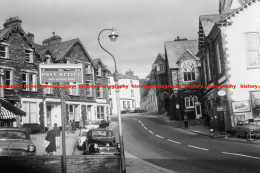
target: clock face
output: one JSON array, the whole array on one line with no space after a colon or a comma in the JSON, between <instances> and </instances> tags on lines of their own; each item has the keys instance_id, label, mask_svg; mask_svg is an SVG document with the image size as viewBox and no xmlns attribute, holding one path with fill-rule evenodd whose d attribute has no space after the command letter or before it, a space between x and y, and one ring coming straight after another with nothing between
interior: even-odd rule
<instances>
[{"instance_id":1,"label":"clock face","mask_svg":"<svg viewBox=\"0 0 260 173\"><path fill-rule=\"evenodd\" d=\"M193 61L187 60L188 61L184 61L182 64L182 70L185 72L191 72L195 70L195 63Z\"/></svg>"}]
</instances>

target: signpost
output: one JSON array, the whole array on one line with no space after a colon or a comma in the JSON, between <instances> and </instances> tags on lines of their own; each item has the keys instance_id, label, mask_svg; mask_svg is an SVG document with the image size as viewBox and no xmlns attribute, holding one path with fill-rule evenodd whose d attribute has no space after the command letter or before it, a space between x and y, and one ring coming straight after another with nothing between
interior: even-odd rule
<instances>
[{"instance_id":1,"label":"signpost","mask_svg":"<svg viewBox=\"0 0 260 173\"><path fill-rule=\"evenodd\" d=\"M83 65L81 64L40 64L39 68L40 80L40 84L45 85L46 83L53 82L57 82L61 85L65 83L66 82L75 82L79 84L83 84ZM65 109L64 90L61 86L61 95L60 93L61 101L61 114L62 134L62 172L65 173L67 172L66 159L66 151L65 130Z\"/></svg>"}]
</instances>

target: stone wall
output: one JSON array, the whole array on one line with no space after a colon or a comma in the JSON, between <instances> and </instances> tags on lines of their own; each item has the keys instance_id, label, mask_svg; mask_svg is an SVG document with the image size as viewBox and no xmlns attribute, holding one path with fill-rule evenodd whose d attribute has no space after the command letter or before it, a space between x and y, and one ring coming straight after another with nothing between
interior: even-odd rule
<instances>
[{"instance_id":1,"label":"stone wall","mask_svg":"<svg viewBox=\"0 0 260 173\"><path fill-rule=\"evenodd\" d=\"M33 157L21 156L11 156L13 157L5 156L0 156L0 167L2 173L12 172L41 173L62 173L62 156L37 156ZM119 173L119 156L67 156L67 173L105 173L103 172L110 173Z\"/></svg>"}]
</instances>

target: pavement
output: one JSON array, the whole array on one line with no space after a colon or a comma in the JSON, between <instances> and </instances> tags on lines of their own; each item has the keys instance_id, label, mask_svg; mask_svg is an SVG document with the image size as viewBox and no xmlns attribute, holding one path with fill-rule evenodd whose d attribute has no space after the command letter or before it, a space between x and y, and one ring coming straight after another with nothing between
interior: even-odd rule
<instances>
[{"instance_id":1,"label":"pavement","mask_svg":"<svg viewBox=\"0 0 260 173\"><path fill-rule=\"evenodd\" d=\"M229 140L245 142L257 143L260 144L260 139L255 139L249 140L249 141L244 138L239 138L233 135L227 133L226 135L221 132L217 131L214 132L214 137L207 126L204 126L204 120L202 119L198 119L200 120L191 120L187 123L189 123L189 128L187 131L195 133L201 135L213 138L223 138ZM151 113L148 115L152 115L156 116L169 125L184 130L184 123L182 120L181 122L174 120L170 120L168 115L165 114Z\"/></svg>"},{"instance_id":2,"label":"pavement","mask_svg":"<svg viewBox=\"0 0 260 173\"><path fill-rule=\"evenodd\" d=\"M153 173L176 173L176 172L157 166L141 159L127 152L125 152L126 172L129 173L148 173L146 172ZM75 133L71 133L65 132L66 148L66 155L73 155L76 148L75 143L76 145L76 140L79 134L80 129L76 129ZM32 134L31 137L32 142L35 144L36 148L36 155L47 155L47 154L44 147L42 147L42 142L45 138L46 137L46 133L42 133L40 134ZM114 122L111 122L109 127L107 128L110 129L116 128L118 123ZM56 155L62 155L62 147L58 148L57 147Z\"/></svg>"}]
</instances>

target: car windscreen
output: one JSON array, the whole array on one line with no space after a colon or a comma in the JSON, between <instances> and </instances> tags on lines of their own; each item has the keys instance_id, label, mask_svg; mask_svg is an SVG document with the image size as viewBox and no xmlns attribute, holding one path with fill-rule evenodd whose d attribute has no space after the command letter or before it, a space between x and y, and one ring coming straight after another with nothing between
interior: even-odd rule
<instances>
[{"instance_id":1,"label":"car windscreen","mask_svg":"<svg viewBox=\"0 0 260 173\"><path fill-rule=\"evenodd\" d=\"M92 137L93 139L104 138L112 138L112 132L108 131L93 131L92 133Z\"/></svg>"},{"instance_id":2,"label":"car windscreen","mask_svg":"<svg viewBox=\"0 0 260 173\"><path fill-rule=\"evenodd\" d=\"M0 133L0 140L1 138L8 139L29 139L29 137L27 133L23 131L13 131L1 130Z\"/></svg>"}]
</instances>

